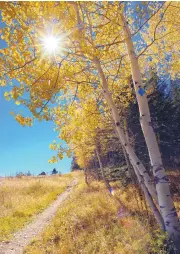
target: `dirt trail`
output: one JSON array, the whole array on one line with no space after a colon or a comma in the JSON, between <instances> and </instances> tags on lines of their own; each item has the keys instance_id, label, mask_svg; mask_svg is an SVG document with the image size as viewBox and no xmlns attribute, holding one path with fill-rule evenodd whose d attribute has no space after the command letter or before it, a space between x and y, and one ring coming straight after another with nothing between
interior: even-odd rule
<instances>
[{"instance_id":1,"label":"dirt trail","mask_svg":"<svg viewBox=\"0 0 180 254\"><path fill-rule=\"evenodd\" d=\"M77 183L77 179L74 179L68 186L66 190L61 194L59 196L48 208L44 210L41 214L37 215L36 219L21 230L18 232L14 234L14 238L9 242L8 243L2 242L0 242L0 254L21 254L23 253L23 249L30 243L32 239L42 232L45 228L50 222L55 215L57 210L61 204L69 195L73 188Z\"/></svg>"}]
</instances>

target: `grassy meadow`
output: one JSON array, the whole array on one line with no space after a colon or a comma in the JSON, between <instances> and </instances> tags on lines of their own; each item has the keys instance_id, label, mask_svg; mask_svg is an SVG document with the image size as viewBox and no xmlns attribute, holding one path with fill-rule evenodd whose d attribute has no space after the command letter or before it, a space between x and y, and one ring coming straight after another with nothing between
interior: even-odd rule
<instances>
[{"instance_id":1,"label":"grassy meadow","mask_svg":"<svg viewBox=\"0 0 180 254\"><path fill-rule=\"evenodd\" d=\"M37 239L36 237L25 250L26 254L105 254L167 254L165 242L166 235L160 231L137 186L130 184L125 187L119 182L113 182L114 196L110 195L102 182L92 181L88 187L84 182L84 177L82 172L75 172L70 174L59 176L33 177L11 178L6 178L0 186L0 241L4 240L7 241L12 237L12 233L23 227L24 224L32 220L36 214L40 212L50 204L58 195L64 191L68 183L70 183L74 177L78 178L78 184L68 199L64 201L64 205L60 207L51 223ZM173 172L169 174L171 183L170 187L173 194L177 210L180 216L180 209L179 188L177 184L179 177L178 173Z\"/></svg>"},{"instance_id":2,"label":"grassy meadow","mask_svg":"<svg viewBox=\"0 0 180 254\"><path fill-rule=\"evenodd\" d=\"M19 178L15 177L9 178L4 178L0 183L0 241L4 240L5 241L9 240L12 236L12 234L22 227L23 227L25 223L31 221L33 217L47 207L58 195L64 191L68 183L73 179L74 175L72 174L66 174L61 176L52 176L38 177L24 176Z\"/></svg>"},{"instance_id":3,"label":"grassy meadow","mask_svg":"<svg viewBox=\"0 0 180 254\"><path fill-rule=\"evenodd\" d=\"M126 189L117 182L113 184L115 191L114 196L111 196L105 188L103 183L97 182L92 182L89 187L85 185L81 177L79 185L75 187L74 191L70 199L66 200L63 207L60 208L51 224L42 234L38 239L34 239L24 252L27 254L42 254L46 253L57 254L138 254L152 253L165 254L166 252L164 242L165 234L160 231L145 203L133 185L129 185ZM126 211L121 210L122 206Z\"/></svg>"}]
</instances>

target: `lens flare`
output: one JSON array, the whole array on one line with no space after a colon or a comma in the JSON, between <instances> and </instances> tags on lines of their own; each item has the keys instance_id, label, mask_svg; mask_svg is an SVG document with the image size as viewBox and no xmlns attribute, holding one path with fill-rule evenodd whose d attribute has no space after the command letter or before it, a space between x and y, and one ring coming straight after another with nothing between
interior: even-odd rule
<instances>
[{"instance_id":1,"label":"lens flare","mask_svg":"<svg viewBox=\"0 0 180 254\"><path fill-rule=\"evenodd\" d=\"M50 53L55 53L60 47L60 39L58 37L51 35L47 35L49 36L45 36L42 41L42 42L44 49L46 52L52 54Z\"/></svg>"},{"instance_id":2,"label":"lens flare","mask_svg":"<svg viewBox=\"0 0 180 254\"><path fill-rule=\"evenodd\" d=\"M38 52L40 52L41 56L41 60L47 59L48 60L56 62L54 63L59 63L62 59L66 51L67 52L68 51L67 46L68 37L68 33L62 31L60 34L58 30L62 30L60 29L55 29L55 27L53 27L51 28L42 30L42 29L37 30L37 34L38 34L37 38L37 42L35 44L39 50Z\"/></svg>"}]
</instances>

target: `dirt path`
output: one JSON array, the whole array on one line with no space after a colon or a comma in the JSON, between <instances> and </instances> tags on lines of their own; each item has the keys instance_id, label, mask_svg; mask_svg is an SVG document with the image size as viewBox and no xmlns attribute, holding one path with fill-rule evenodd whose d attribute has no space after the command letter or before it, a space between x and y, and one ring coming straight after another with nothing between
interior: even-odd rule
<instances>
[{"instance_id":1,"label":"dirt path","mask_svg":"<svg viewBox=\"0 0 180 254\"><path fill-rule=\"evenodd\" d=\"M55 215L58 208L61 204L69 195L73 188L77 183L77 179L74 179L68 186L66 190L61 194L59 196L48 208L44 210L41 214L37 215L36 219L28 225L26 226L20 231L14 234L14 238L9 242L8 243L2 242L0 242L0 254L21 254L23 253L23 249L30 243L32 239L42 232L44 229L50 222Z\"/></svg>"}]
</instances>

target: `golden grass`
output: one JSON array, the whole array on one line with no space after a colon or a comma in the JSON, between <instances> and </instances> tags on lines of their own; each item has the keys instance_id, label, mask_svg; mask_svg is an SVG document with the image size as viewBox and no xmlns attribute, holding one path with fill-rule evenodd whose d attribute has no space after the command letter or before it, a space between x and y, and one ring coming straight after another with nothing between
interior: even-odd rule
<instances>
[{"instance_id":1,"label":"golden grass","mask_svg":"<svg viewBox=\"0 0 180 254\"><path fill-rule=\"evenodd\" d=\"M56 216L51 225L47 228L39 239L35 239L26 249L25 253L28 254L84 254L134 254L157 253L164 253L161 249L164 238L164 235L160 233L158 229L150 227L146 218L141 219L144 214L144 211L138 211L138 207L135 203L134 197L131 192L126 191L122 188L117 188L117 184L114 184L116 191L115 197L110 196L102 183L94 182L88 188L81 179L79 186L75 187L74 192L69 200L65 201L64 206L60 208ZM128 204L129 215L118 219L118 211L121 206L118 200L119 196L121 198L121 202L126 205ZM141 214L135 213L135 211Z\"/></svg>"},{"instance_id":2,"label":"golden grass","mask_svg":"<svg viewBox=\"0 0 180 254\"><path fill-rule=\"evenodd\" d=\"M174 202L179 218L180 216L180 194L179 196L180 192L180 183L179 185L180 179L180 171L171 171L173 172L169 172L168 176L170 181L170 185L171 193L173 194Z\"/></svg>"},{"instance_id":3,"label":"golden grass","mask_svg":"<svg viewBox=\"0 0 180 254\"><path fill-rule=\"evenodd\" d=\"M4 179L0 186L0 241L5 240L9 240L14 232L23 227L26 222L32 220L34 215L40 212L50 204L56 198L58 194L62 193L65 189L67 185L72 179L74 175L72 174L66 174L68 175L56 176L34 177L8 178Z\"/></svg>"}]
</instances>

